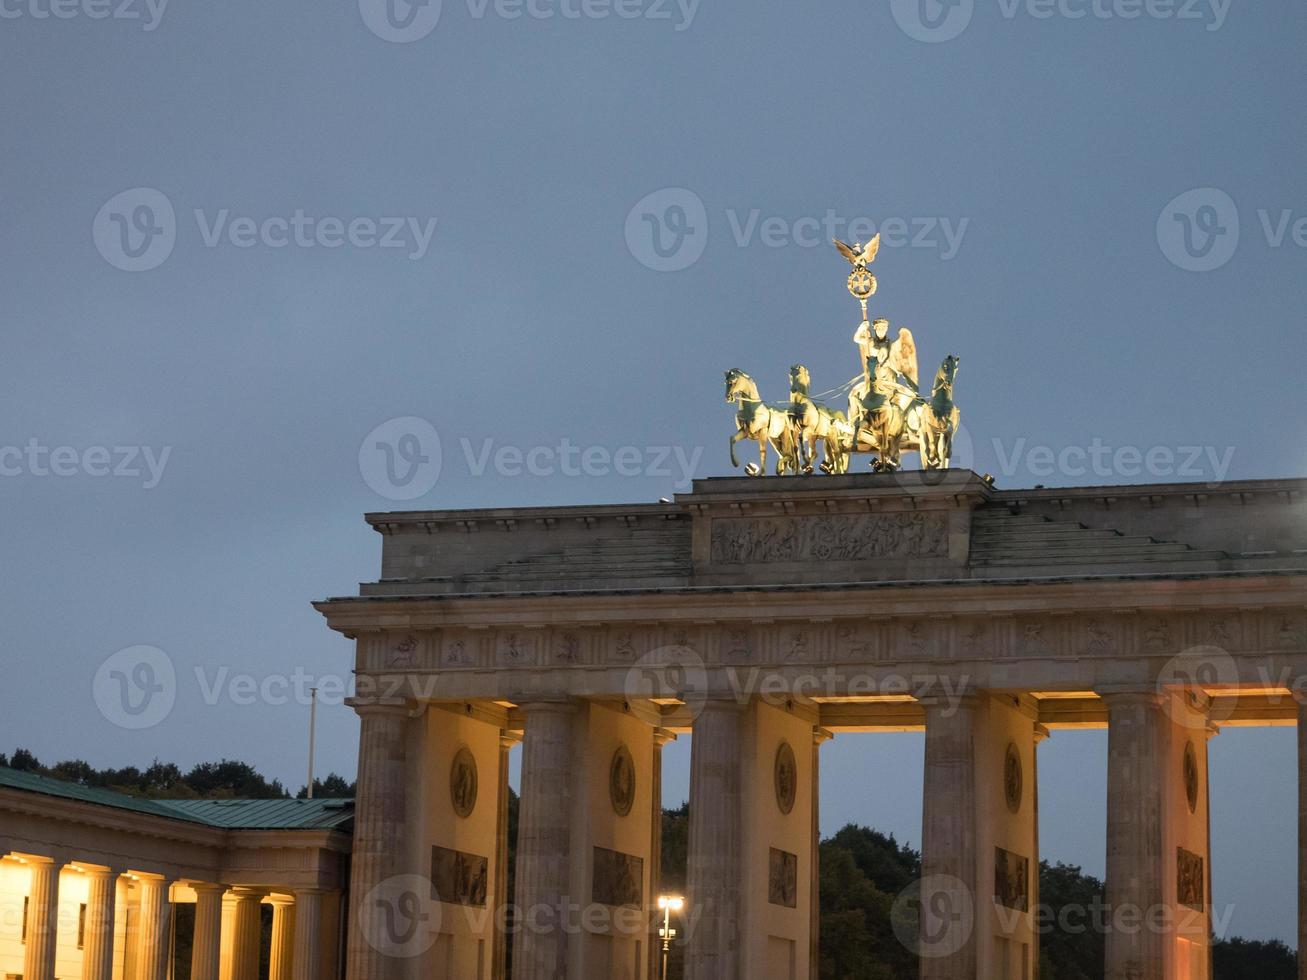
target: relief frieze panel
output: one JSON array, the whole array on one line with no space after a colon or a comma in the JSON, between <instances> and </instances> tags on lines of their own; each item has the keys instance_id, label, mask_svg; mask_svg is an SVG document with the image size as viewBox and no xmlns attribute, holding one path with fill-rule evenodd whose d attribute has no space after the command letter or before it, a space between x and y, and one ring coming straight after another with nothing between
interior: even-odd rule
<instances>
[{"instance_id":1,"label":"relief frieze panel","mask_svg":"<svg viewBox=\"0 0 1307 980\"><path fill-rule=\"evenodd\" d=\"M874 559L938 558L948 556L948 515L916 512L901 513L797 516L759 518L713 518L709 537L712 564L735 564L856 561Z\"/></svg>"}]
</instances>

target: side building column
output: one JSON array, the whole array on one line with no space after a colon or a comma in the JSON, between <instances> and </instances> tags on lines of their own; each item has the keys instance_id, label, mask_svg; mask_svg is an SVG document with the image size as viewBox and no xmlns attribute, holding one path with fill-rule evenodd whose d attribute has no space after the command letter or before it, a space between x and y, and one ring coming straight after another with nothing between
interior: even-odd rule
<instances>
[{"instance_id":1,"label":"side building column","mask_svg":"<svg viewBox=\"0 0 1307 980\"><path fill-rule=\"evenodd\" d=\"M24 977L28 980L54 980L54 970L58 923L59 880L62 864L51 859L28 857L26 861L31 873L26 930L26 943L24 953Z\"/></svg>"},{"instance_id":2,"label":"side building column","mask_svg":"<svg viewBox=\"0 0 1307 980\"><path fill-rule=\"evenodd\" d=\"M513 949L513 980L560 980L568 975L569 949L565 904L570 901L573 764L575 755L574 722L578 706L567 699L523 703L524 730L515 896L518 920Z\"/></svg>"},{"instance_id":3,"label":"side building column","mask_svg":"<svg viewBox=\"0 0 1307 980\"><path fill-rule=\"evenodd\" d=\"M269 969L269 980L292 980L292 974L294 958L294 943L297 915L297 911L294 901L290 896L278 894L272 896L270 900L273 911L270 948Z\"/></svg>"},{"instance_id":4,"label":"side building column","mask_svg":"<svg viewBox=\"0 0 1307 980\"><path fill-rule=\"evenodd\" d=\"M220 968L220 980L259 980L260 948L262 931L260 909L263 892L253 888L233 887L224 898L226 927L229 931L223 942L224 953Z\"/></svg>"},{"instance_id":5,"label":"side building column","mask_svg":"<svg viewBox=\"0 0 1307 980\"><path fill-rule=\"evenodd\" d=\"M397 858L410 852L404 843L406 835L406 724L409 714L408 702L398 698L353 698L347 702L360 716L360 743L349 898L346 980L389 980L405 974L408 962L402 957L388 955L386 938L395 925L386 921L386 915L395 910L369 901L372 892L401 870Z\"/></svg>"},{"instance_id":6,"label":"side building column","mask_svg":"<svg viewBox=\"0 0 1307 980\"><path fill-rule=\"evenodd\" d=\"M196 904L191 963L191 980L219 980L221 943L222 902L225 889L221 885L205 883L190 883L196 894Z\"/></svg>"},{"instance_id":7,"label":"side building column","mask_svg":"<svg viewBox=\"0 0 1307 980\"><path fill-rule=\"evenodd\" d=\"M161 877L141 874L139 878L139 906L135 961L137 980L166 980L168 972L168 960L171 906L168 893L168 882Z\"/></svg>"},{"instance_id":8,"label":"side building column","mask_svg":"<svg viewBox=\"0 0 1307 980\"><path fill-rule=\"evenodd\" d=\"M697 922L688 937L685 980L740 980L740 944L742 827L741 764L743 744L743 719L747 706L732 700L708 700L693 723L687 871L688 912Z\"/></svg>"},{"instance_id":9,"label":"side building column","mask_svg":"<svg viewBox=\"0 0 1307 980\"><path fill-rule=\"evenodd\" d=\"M323 980L321 973L323 894L320 890L307 889L295 891L295 906L291 976L293 980Z\"/></svg>"},{"instance_id":10,"label":"side building column","mask_svg":"<svg viewBox=\"0 0 1307 980\"><path fill-rule=\"evenodd\" d=\"M85 920L82 967L82 980L112 980L113 974L115 915L118 873L107 868L89 868L85 871L88 887Z\"/></svg>"},{"instance_id":11,"label":"side building column","mask_svg":"<svg viewBox=\"0 0 1307 980\"><path fill-rule=\"evenodd\" d=\"M835 737L833 733L816 725L813 730L812 765L812 823L811 900L810 952L809 977L813 980L817 980L820 974L820 847L821 841L820 818L820 763L821 747Z\"/></svg>"}]
</instances>

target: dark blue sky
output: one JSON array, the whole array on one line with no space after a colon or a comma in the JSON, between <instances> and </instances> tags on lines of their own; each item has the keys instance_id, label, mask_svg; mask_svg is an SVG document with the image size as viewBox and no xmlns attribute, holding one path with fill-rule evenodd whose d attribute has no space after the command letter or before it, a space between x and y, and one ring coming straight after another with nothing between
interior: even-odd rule
<instances>
[{"instance_id":1,"label":"dark blue sky","mask_svg":"<svg viewBox=\"0 0 1307 980\"><path fill-rule=\"evenodd\" d=\"M307 712L279 677L342 677L351 653L308 606L377 575L379 543L361 513L402 506L377 459L359 461L366 435L396 417L428 419L441 442L439 477L413 506L649 501L676 489L682 470L721 475L731 423L720 372L740 366L779 396L790 364L804 359L818 388L835 387L858 369L844 263L822 240L865 218L886 233L874 310L914 330L927 374L947 352L958 353L967 462L1009 486L1304 475L1307 456L1301 389L1307 250L1303 93L1307 10L1301 3L1026 0L838 0L817 4L574 0L314 3L62 0L0 0L0 325L7 344L0 398L6 689L0 743L104 765L238 756L298 787ZM1234 902L1237 931L1292 938L1294 818L1292 732L1232 732L1214 741L1216 803L1216 903ZM919 742L858 736L831 745L824 813L919 837ZM1102 871L1103 739L1057 735L1042 751L1045 854ZM158 646L175 672L175 708L152 728L124 729L96 707L97 671L118 649ZM321 768L353 769L355 721L346 709L327 706L321 715ZM671 751L669 795L684 786L684 744Z\"/></svg>"}]
</instances>

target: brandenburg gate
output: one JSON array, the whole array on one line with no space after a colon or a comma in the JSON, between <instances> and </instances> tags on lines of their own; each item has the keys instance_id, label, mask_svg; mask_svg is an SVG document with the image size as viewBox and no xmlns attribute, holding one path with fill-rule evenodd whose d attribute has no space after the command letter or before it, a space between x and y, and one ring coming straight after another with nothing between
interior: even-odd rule
<instances>
[{"instance_id":1,"label":"brandenburg gate","mask_svg":"<svg viewBox=\"0 0 1307 980\"><path fill-rule=\"evenodd\" d=\"M692 738L687 975L697 980L815 977L818 783L822 743L845 732L925 731L921 976L953 980L1033 977L1037 960L1037 746L1061 728L1108 728L1107 903L1127 924L1107 931L1108 978L1211 978L1207 740L1225 725L1295 724L1307 661L1307 481L1003 491L967 470L809 477L706 479L669 504L373 514L367 519L383 538L381 577L356 596L319 604L332 628L356 639L361 738L347 978L502 978L509 932L517 980L656 978L661 746L680 735ZM506 894L508 747L523 742L515 895ZM410 878L426 887L418 927L389 934ZM1131 929L1127 916L1157 925Z\"/></svg>"},{"instance_id":2,"label":"brandenburg gate","mask_svg":"<svg viewBox=\"0 0 1307 980\"><path fill-rule=\"evenodd\" d=\"M945 357L928 393L919 388L915 338L868 314L878 240L839 247L853 267L847 285L863 311L854 335L863 371L844 386L848 413L821 405L803 364L791 367L789 405L767 404L743 370L726 372L726 399L736 407L732 460L739 442L758 443L749 476L696 480L691 491L659 504L381 513L367 517L382 539L381 575L357 596L318 603L331 628L355 639L360 748L347 946L346 980L505 980L538 980L651 980L658 976L662 746L679 736L691 738L686 959L689 980L816 980L819 774L822 745L846 732L924 731L922 879L895 907L913 918L895 932L919 952L923 980L1028 980L1039 970L1037 747L1060 729L1108 729L1106 936L1107 980L1212 980L1208 740L1226 725L1296 725L1307 758L1307 480L1009 490L954 463L956 356ZM508 758L522 744L514 894L508 894ZM1307 923L1307 822L1300 826L1300 923ZM849 472L859 453L874 457L873 472ZM903 469L902 453L917 452L922 470Z\"/></svg>"}]
</instances>

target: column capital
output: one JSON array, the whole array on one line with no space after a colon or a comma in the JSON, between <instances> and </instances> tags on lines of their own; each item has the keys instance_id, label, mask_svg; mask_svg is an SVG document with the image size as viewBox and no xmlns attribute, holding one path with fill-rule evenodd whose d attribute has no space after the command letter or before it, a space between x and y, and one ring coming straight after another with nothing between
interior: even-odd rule
<instances>
[{"instance_id":1,"label":"column capital","mask_svg":"<svg viewBox=\"0 0 1307 980\"><path fill-rule=\"evenodd\" d=\"M220 896L227 891L227 887L221 884L206 882L199 882L187 880L184 883L196 893L197 897L201 895L216 895Z\"/></svg>"},{"instance_id":2,"label":"column capital","mask_svg":"<svg viewBox=\"0 0 1307 980\"><path fill-rule=\"evenodd\" d=\"M406 717L412 709L412 704L407 699L396 697L350 697L343 702L361 716L368 715L386 717Z\"/></svg>"},{"instance_id":3,"label":"column capital","mask_svg":"<svg viewBox=\"0 0 1307 980\"><path fill-rule=\"evenodd\" d=\"M677 735L673 732L667 729L659 727L654 729L653 736L655 748L661 749L670 742L677 740Z\"/></svg>"},{"instance_id":4,"label":"column capital","mask_svg":"<svg viewBox=\"0 0 1307 980\"><path fill-rule=\"evenodd\" d=\"M1034 741L1037 746L1051 737L1051 730L1045 725L1037 722L1034 727Z\"/></svg>"},{"instance_id":5,"label":"column capital","mask_svg":"<svg viewBox=\"0 0 1307 980\"><path fill-rule=\"evenodd\" d=\"M268 894L268 900L270 905L275 909L280 908L293 907L295 903L295 894L287 892L277 892L275 891Z\"/></svg>"},{"instance_id":6,"label":"column capital","mask_svg":"<svg viewBox=\"0 0 1307 980\"><path fill-rule=\"evenodd\" d=\"M1093 690L1110 707L1114 704L1126 705L1131 704L1144 704L1155 707L1161 707L1165 699L1165 695L1156 686L1128 685L1100 685Z\"/></svg>"},{"instance_id":7,"label":"column capital","mask_svg":"<svg viewBox=\"0 0 1307 980\"><path fill-rule=\"evenodd\" d=\"M820 746L834 739L835 735L829 730L818 725L813 727L813 741L815 746Z\"/></svg>"},{"instance_id":8,"label":"column capital","mask_svg":"<svg viewBox=\"0 0 1307 980\"><path fill-rule=\"evenodd\" d=\"M522 693L515 695L510 695L509 699L523 711L532 712L552 711L566 713L578 712L582 704L581 700L564 693L546 693Z\"/></svg>"},{"instance_id":9,"label":"column capital","mask_svg":"<svg viewBox=\"0 0 1307 980\"><path fill-rule=\"evenodd\" d=\"M510 750L515 746L521 743L525 733L518 731L510 731L505 729L500 731L500 748Z\"/></svg>"},{"instance_id":10,"label":"column capital","mask_svg":"<svg viewBox=\"0 0 1307 980\"><path fill-rule=\"evenodd\" d=\"M269 894L269 889L251 886L232 886L227 889L227 893L238 901L253 900L261 902L263 898Z\"/></svg>"}]
</instances>

